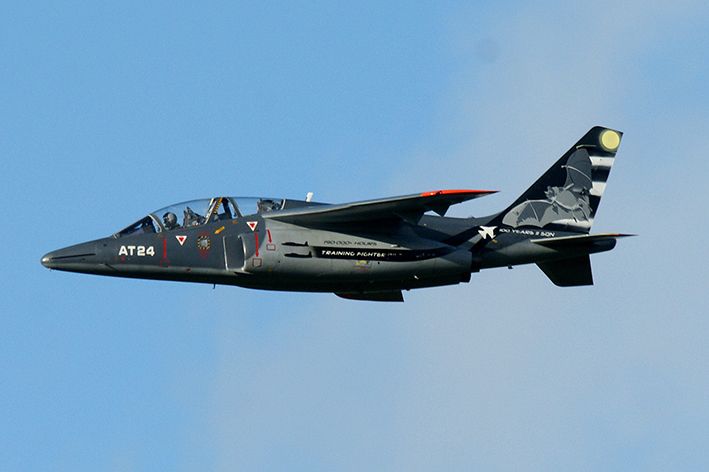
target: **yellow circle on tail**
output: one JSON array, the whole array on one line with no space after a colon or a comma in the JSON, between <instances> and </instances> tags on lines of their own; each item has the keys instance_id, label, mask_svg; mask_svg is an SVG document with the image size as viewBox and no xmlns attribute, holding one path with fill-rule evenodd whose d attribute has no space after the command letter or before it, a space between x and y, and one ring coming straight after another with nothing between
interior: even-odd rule
<instances>
[{"instance_id":1,"label":"yellow circle on tail","mask_svg":"<svg viewBox=\"0 0 709 472\"><path fill-rule=\"evenodd\" d=\"M601 133L600 138L600 142L603 148L609 151L615 151L618 147L620 143L620 137L618 133L612 130L606 130Z\"/></svg>"}]
</instances>

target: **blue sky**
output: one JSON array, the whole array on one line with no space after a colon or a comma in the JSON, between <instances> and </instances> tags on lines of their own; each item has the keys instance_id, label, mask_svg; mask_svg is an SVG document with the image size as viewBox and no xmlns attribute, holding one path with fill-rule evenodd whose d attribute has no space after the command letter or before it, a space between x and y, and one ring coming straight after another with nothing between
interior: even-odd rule
<instances>
[{"instance_id":1,"label":"blue sky","mask_svg":"<svg viewBox=\"0 0 709 472\"><path fill-rule=\"evenodd\" d=\"M94 2L17 2L0 5L0 150L6 222L2 237L4 272L0 305L0 470L704 470L708 468L709 392L707 231L709 95L709 9L704 2L416 2L203 3L199 4L128 2L113 5ZM313 190L319 200L337 202L444 188L495 188L502 192L455 209L457 215L485 215L505 206L593 124L615 127L626 133L593 230L640 233L610 253L593 256L594 288L556 289L535 266L476 273L469 285L409 292L403 305L348 302L329 295L273 293L234 288L105 278L46 271L38 260L48 250L110 234L150 211L177 201L223 194L301 197Z\"/></svg>"}]
</instances>

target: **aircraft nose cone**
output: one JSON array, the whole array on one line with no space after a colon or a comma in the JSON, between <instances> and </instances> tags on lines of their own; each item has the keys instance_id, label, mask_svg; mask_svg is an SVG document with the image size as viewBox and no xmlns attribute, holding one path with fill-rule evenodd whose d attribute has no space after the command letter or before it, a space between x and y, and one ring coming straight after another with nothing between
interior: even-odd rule
<instances>
[{"instance_id":1,"label":"aircraft nose cone","mask_svg":"<svg viewBox=\"0 0 709 472\"><path fill-rule=\"evenodd\" d=\"M47 268L51 268L52 253L49 253L42 257L41 262L42 265Z\"/></svg>"},{"instance_id":2,"label":"aircraft nose cone","mask_svg":"<svg viewBox=\"0 0 709 472\"><path fill-rule=\"evenodd\" d=\"M45 267L50 269L65 270L77 270L95 261L96 251L96 247L95 242L88 242L56 250L45 254L41 259L41 264Z\"/></svg>"}]
</instances>

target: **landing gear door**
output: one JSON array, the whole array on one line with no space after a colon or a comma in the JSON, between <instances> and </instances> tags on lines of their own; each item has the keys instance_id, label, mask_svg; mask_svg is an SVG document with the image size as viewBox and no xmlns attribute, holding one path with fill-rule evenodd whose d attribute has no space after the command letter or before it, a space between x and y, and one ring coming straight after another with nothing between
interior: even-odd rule
<instances>
[{"instance_id":1,"label":"landing gear door","mask_svg":"<svg viewBox=\"0 0 709 472\"><path fill-rule=\"evenodd\" d=\"M225 262L227 270L235 272L243 272L245 257L245 247L242 238L238 235L231 235L223 238L224 242Z\"/></svg>"}]
</instances>

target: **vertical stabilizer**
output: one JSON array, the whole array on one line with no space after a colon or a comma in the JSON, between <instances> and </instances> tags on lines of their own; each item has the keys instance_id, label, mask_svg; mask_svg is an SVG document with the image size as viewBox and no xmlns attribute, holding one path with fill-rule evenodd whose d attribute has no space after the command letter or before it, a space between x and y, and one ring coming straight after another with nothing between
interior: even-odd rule
<instances>
[{"instance_id":1,"label":"vertical stabilizer","mask_svg":"<svg viewBox=\"0 0 709 472\"><path fill-rule=\"evenodd\" d=\"M590 130L509 207L493 219L496 223L514 228L523 227L543 228L588 233L592 224L602 196L622 138L622 132L597 126Z\"/></svg>"}]
</instances>

